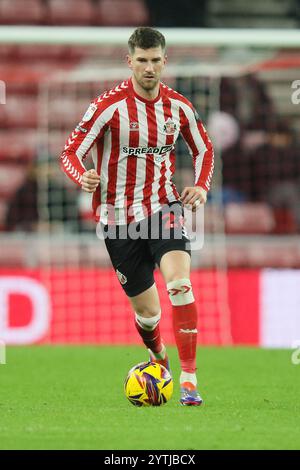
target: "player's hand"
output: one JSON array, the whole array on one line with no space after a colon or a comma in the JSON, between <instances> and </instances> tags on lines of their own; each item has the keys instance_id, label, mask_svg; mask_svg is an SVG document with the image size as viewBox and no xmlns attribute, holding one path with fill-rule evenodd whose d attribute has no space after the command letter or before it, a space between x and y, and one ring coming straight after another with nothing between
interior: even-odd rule
<instances>
[{"instance_id":1,"label":"player's hand","mask_svg":"<svg viewBox=\"0 0 300 470\"><path fill-rule=\"evenodd\" d=\"M201 187L197 186L193 187L187 187L182 191L180 199L183 205L188 205L192 207L193 212L197 210L200 205L201 204L205 204L207 200L207 191Z\"/></svg>"},{"instance_id":2,"label":"player's hand","mask_svg":"<svg viewBox=\"0 0 300 470\"><path fill-rule=\"evenodd\" d=\"M92 193L96 191L96 189L100 183L100 177L94 168L83 173L82 178L82 189L87 192Z\"/></svg>"}]
</instances>

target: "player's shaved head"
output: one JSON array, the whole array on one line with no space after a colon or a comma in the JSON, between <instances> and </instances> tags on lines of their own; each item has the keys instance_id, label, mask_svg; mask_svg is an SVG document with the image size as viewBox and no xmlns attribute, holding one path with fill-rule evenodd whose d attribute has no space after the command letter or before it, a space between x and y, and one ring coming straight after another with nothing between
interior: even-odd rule
<instances>
[{"instance_id":1,"label":"player's shaved head","mask_svg":"<svg viewBox=\"0 0 300 470\"><path fill-rule=\"evenodd\" d=\"M146 50L152 48L161 47L164 52L166 46L165 37L158 31L152 28L148 27L138 27L133 33L130 37L128 43L129 53L134 55L135 48L138 48Z\"/></svg>"}]
</instances>

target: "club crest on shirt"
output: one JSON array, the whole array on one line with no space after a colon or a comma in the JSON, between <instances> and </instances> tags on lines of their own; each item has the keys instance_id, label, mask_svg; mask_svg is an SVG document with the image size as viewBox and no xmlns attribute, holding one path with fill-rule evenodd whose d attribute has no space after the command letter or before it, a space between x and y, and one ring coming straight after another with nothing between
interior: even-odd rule
<instances>
[{"instance_id":1,"label":"club crest on shirt","mask_svg":"<svg viewBox=\"0 0 300 470\"><path fill-rule=\"evenodd\" d=\"M137 122L130 122L130 126L129 124L130 131L138 131L139 129L139 123Z\"/></svg>"},{"instance_id":2,"label":"club crest on shirt","mask_svg":"<svg viewBox=\"0 0 300 470\"><path fill-rule=\"evenodd\" d=\"M168 118L163 127L163 132L168 135L174 135L177 129L177 125L173 122L171 118Z\"/></svg>"}]
</instances>

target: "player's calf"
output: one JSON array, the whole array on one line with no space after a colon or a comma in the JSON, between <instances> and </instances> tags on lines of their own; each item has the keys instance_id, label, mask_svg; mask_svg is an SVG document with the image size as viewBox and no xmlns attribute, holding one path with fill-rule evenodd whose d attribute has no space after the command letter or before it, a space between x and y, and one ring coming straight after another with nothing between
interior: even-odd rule
<instances>
[{"instance_id":1,"label":"player's calf","mask_svg":"<svg viewBox=\"0 0 300 470\"><path fill-rule=\"evenodd\" d=\"M175 338L182 370L180 380L181 388L187 388L182 385L189 382L195 388L197 384L196 371L196 358L197 336L197 310L194 298L190 279L186 278L181 279L177 279L167 283L167 287L169 296L172 306L173 322L173 326ZM186 394L185 390L182 394Z\"/></svg>"},{"instance_id":2,"label":"player's calf","mask_svg":"<svg viewBox=\"0 0 300 470\"><path fill-rule=\"evenodd\" d=\"M135 324L138 331L144 343L148 349L150 357L150 362L156 362L164 366L170 371L169 361L166 350L165 346L162 342L160 334L159 323L161 316L161 311L157 315L147 318L135 313Z\"/></svg>"},{"instance_id":3,"label":"player's calf","mask_svg":"<svg viewBox=\"0 0 300 470\"><path fill-rule=\"evenodd\" d=\"M144 317L135 312L135 325L146 347L152 351L152 352L157 354L161 352L163 348L163 346L160 334L159 323L161 316L161 311L158 314L151 317Z\"/></svg>"}]
</instances>

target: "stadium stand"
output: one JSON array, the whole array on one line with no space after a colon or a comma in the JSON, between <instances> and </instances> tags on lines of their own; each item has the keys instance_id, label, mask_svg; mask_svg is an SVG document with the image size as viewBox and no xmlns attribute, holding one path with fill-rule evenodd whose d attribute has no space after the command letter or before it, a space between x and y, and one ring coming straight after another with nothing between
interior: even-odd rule
<instances>
[{"instance_id":1,"label":"stadium stand","mask_svg":"<svg viewBox=\"0 0 300 470\"><path fill-rule=\"evenodd\" d=\"M271 234L275 226L274 214L269 205L262 203L228 203L225 208L225 221L227 233L236 234Z\"/></svg>"},{"instance_id":2,"label":"stadium stand","mask_svg":"<svg viewBox=\"0 0 300 470\"><path fill-rule=\"evenodd\" d=\"M209 27L237 27L241 28L245 27L266 28L292 28L297 27L298 23L296 16L297 6L297 0L285 0L284 2L280 0L267 0L263 2L259 0L253 0L250 2L245 2L238 0L210 0L207 5L209 22Z\"/></svg>"},{"instance_id":3,"label":"stadium stand","mask_svg":"<svg viewBox=\"0 0 300 470\"><path fill-rule=\"evenodd\" d=\"M181 0L172 0L172 14L170 14L170 4L157 0L25 0L0 0L0 24L62 25L109 26L129 26L149 24L156 26L181 27L185 26L204 27L232 27L293 28L299 26L300 15L299 10L299 0L273 0L245 2L238 0L190 0L185 3L185 14L183 15L181 9L182 4Z\"/></svg>"},{"instance_id":4,"label":"stadium stand","mask_svg":"<svg viewBox=\"0 0 300 470\"><path fill-rule=\"evenodd\" d=\"M48 25L85 26L126 26L147 24L149 21L149 14L144 0L37 0L5 0L0 0L0 24Z\"/></svg>"},{"instance_id":5,"label":"stadium stand","mask_svg":"<svg viewBox=\"0 0 300 470\"><path fill-rule=\"evenodd\" d=\"M84 0L66 0L62 1L58 0L49 0L48 5L48 20L49 24L58 25L80 25L85 26L92 25L95 15L95 10L93 2Z\"/></svg>"},{"instance_id":6,"label":"stadium stand","mask_svg":"<svg viewBox=\"0 0 300 470\"><path fill-rule=\"evenodd\" d=\"M47 13L47 4L45 1L37 0L26 0L26 2L21 0L1 0L0 5L0 20L1 24L42 24L46 21Z\"/></svg>"},{"instance_id":7,"label":"stadium stand","mask_svg":"<svg viewBox=\"0 0 300 470\"><path fill-rule=\"evenodd\" d=\"M147 9L144 2L139 0L129 0L125 1L119 0L115 0L112 2L109 0L101 0L97 5L98 9L98 13L100 17L100 21L103 26L127 26L144 25L148 24L149 18Z\"/></svg>"},{"instance_id":8,"label":"stadium stand","mask_svg":"<svg viewBox=\"0 0 300 470\"><path fill-rule=\"evenodd\" d=\"M223 202L225 206L225 229L230 234L245 233L257 234L295 233L300 230L299 199L297 186L300 179L299 152L295 136L300 130L300 119L297 107L292 105L290 98L290 90L287 85L300 70L300 62L297 53L285 52L255 65L243 78L221 78L221 111L230 115L239 123L239 136L236 143L223 150L223 173L224 181ZM46 77L54 76L59 71L80 69L94 63L108 63L111 59L111 47L92 47L56 45L51 46L19 45L0 45L0 67L1 79L7 83L7 104L1 108L0 121L0 181L6 182L9 174L14 173L10 191L4 185L1 193L0 206L1 230L5 229L5 209L24 180L30 162L34 161L40 146L38 127L38 94L40 85ZM103 26L142 25L151 24L148 2L140 0L39 0L0 0L0 24L35 24ZM209 26L240 26L244 20L269 27L275 27L280 18L282 26L296 27L296 3L292 0L285 2L269 0L263 4L255 0L242 9L240 2L233 0L226 2L215 0L201 4ZM50 142L51 151L55 156L62 143L62 136L76 124L77 117L83 113L87 103L87 96L74 100L67 94L63 97L53 97L49 104L48 117L52 127ZM240 100L244 87L247 87L251 111L245 111L245 100ZM192 60L197 56L198 51L187 48L184 54ZM207 54L213 56L216 52L207 48ZM278 191L277 185L283 181L282 191ZM92 96L99 92L95 89L90 91ZM273 128L265 128L266 123L271 123ZM182 93L186 93L183 83ZM266 119L271 114L274 119ZM169 56L173 57L171 48Z\"/></svg>"}]
</instances>

